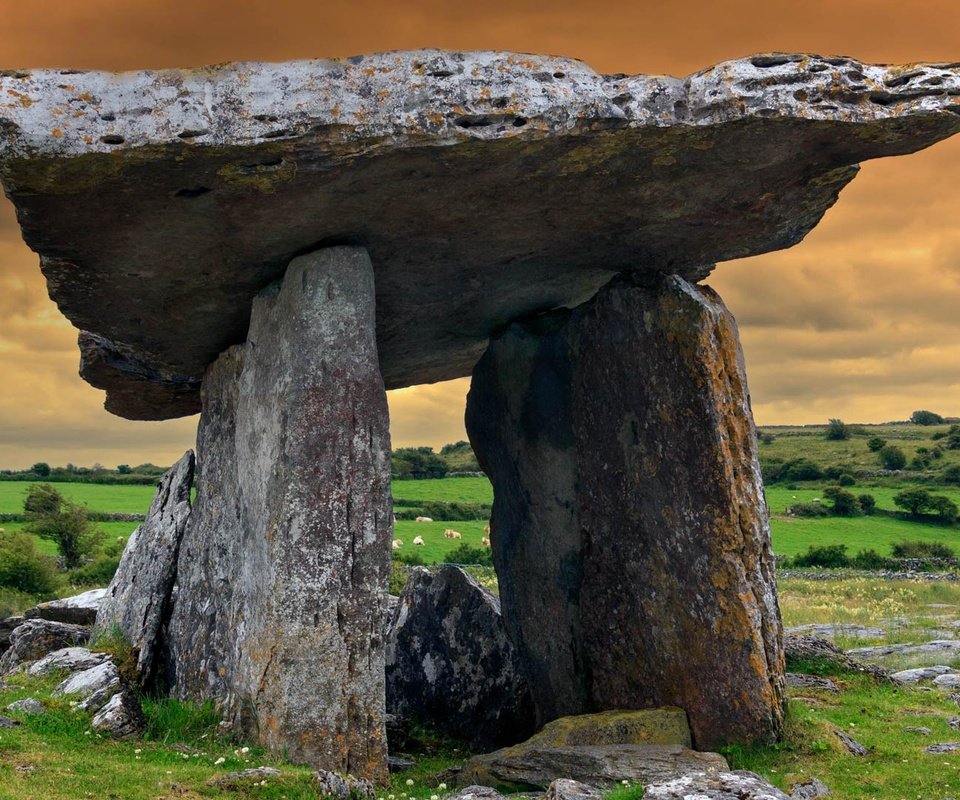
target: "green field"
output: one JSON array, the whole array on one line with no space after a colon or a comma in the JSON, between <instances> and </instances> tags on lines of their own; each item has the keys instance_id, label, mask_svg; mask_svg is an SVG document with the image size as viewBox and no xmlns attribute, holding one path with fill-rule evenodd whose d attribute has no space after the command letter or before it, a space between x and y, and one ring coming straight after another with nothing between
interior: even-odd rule
<instances>
[{"instance_id":1,"label":"green field","mask_svg":"<svg viewBox=\"0 0 960 800\"><path fill-rule=\"evenodd\" d=\"M72 483L55 483L56 488L68 499L87 505L92 512L146 514L154 495L156 487L145 485L119 485ZM23 500L31 483L18 481L0 481L0 513L14 514L23 512Z\"/></svg>"}]
</instances>

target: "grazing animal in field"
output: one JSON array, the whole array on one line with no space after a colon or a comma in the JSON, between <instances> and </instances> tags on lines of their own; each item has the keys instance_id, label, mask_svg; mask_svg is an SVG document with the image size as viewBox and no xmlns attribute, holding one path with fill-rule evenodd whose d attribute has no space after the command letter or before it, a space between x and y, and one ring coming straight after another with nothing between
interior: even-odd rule
<instances>
[{"instance_id":1,"label":"grazing animal in field","mask_svg":"<svg viewBox=\"0 0 960 800\"><path fill-rule=\"evenodd\" d=\"M415 518L415 522L420 522L431 523L434 521L433 519L425 516L419 516Z\"/></svg>"},{"instance_id":2,"label":"grazing animal in field","mask_svg":"<svg viewBox=\"0 0 960 800\"><path fill-rule=\"evenodd\" d=\"M488 523L488 525L486 525L484 529L484 533L489 536L491 532L491 527Z\"/></svg>"},{"instance_id":3,"label":"grazing animal in field","mask_svg":"<svg viewBox=\"0 0 960 800\"><path fill-rule=\"evenodd\" d=\"M487 547L491 547L491 542L489 537L484 536L481 540L482 545Z\"/></svg>"},{"instance_id":4,"label":"grazing animal in field","mask_svg":"<svg viewBox=\"0 0 960 800\"><path fill-rule=\"evenodd\" d=\"M396 539L392 541L392 549L396 550L400 549L403 545L404 544L402 540Z\"/></svg>"},{"instance_id":5,"label":"grazing animal in field","mask_svg":"<svg viewBox=\"0 0 960 800\"><path fill-rule=\"evenodd\" d=\"M424 546L425 543L422 537L423 536L418 536L414 538L413 543L416 546Z\"/></svg>"},{"instance_id":6,"label":"grazing animal in field","mask_svg":"<svg viewBox=\"0 0 960 800\"><path fill-rule=\"evenodd\" d=\"M461 533L455 530L451 529L446 529L443 534L445 538L452 539L461 539L462 537Z\"/></svg>"}]
</instances>

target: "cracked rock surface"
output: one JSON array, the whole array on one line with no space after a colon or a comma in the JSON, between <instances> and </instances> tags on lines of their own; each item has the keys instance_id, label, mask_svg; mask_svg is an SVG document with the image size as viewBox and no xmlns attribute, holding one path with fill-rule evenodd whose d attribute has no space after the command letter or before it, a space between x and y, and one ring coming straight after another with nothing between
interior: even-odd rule
<instances>
[{"instance_id":1,"label":"cracked rock surface","mask_svg":"<svg viewBox=\"0 0 960 800\"><path fill-rule=\"evenodd\" d=\"M584 301L616 273L653 270L699 279L713 263L792 246L814 227L866 159L914 152L960 131L960 68L955 64L866 65L851 58L771 53L718 64L687 77L602 75L574 59L513 53L422 50L279 64L237 63L199 69L115 74L66 70L0 72L0 179L17 210L26 242L39 253L51 295L81 334L82 374L108 393L107 409L129 418L160 419L198 412L202 374L223 350L245 338L253 296L281 275L292 257L322 245L350 243L368 248L376 271L377 339L387 389L469 375L490 334L519 316ZM126 313L103 315L103 307L122 308Z\"/></svg>"}]
</instances>

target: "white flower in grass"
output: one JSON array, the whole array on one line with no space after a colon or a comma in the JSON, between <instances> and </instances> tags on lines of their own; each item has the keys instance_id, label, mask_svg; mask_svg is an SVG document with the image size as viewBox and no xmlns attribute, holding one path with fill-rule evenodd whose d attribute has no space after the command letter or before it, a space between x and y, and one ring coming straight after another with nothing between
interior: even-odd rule
<instances>
[{"instance_id":1,"label":"white flower in grass","mask_svg":"<svg viewBox=\"0 0 960 800\"><path fill-rule=\"evenodd\" d=\"M219 765L225 763L225 758L221 756L215 760L214 765Z\"/></svg>"},{"instance_id":2,"label":"white flower in grass","mask_svg":"<svg viewBox=\"0 0 960 800\"><path fill-rule=\"evenodd\" d=\"M415 781L411 778L406 779L406 785L411 787L414 786Z\"/></svg>"},{"instance_id":3,"label":"white flower in grass","mask_svg":"<svg viewBox=\"0 0 960 800\"><path fill-rule=\"evenodd\" d=\"M629 780L625 779L624 778L621 782L622 785L624 786L628 786L629 784Z\"/></svg>"},{"instance_id":4,"label":"white flower in grass","mask_svg":"<svg viewBox=\"0 0 960 800\"><path fill-rule=\"evenodd\" d=\"M245 754L248 753L249 753L250 748L246 746L241 748L240 747L240 752Z\"/></svg>"},{"instance_id":5,"label":"white flower in grass","mask_svg":"<svg viewBox=\"0 0 960 800\"><path fill-rule=\"evenodd\" d=\"M430 800L439 800L439 796L435 794L433 795L431 795Z\"/></svg>"},{"instance_id":6,"label":"white flower in grass","mask_svg":"<svg viewBox=\"0 0 960 800\"><path fill-rule=\"evenodd\" d=\"M447 790L447 785L444 783L440 783L438 787L439 791L443 791Z\"/></svg>"}]
</instances>

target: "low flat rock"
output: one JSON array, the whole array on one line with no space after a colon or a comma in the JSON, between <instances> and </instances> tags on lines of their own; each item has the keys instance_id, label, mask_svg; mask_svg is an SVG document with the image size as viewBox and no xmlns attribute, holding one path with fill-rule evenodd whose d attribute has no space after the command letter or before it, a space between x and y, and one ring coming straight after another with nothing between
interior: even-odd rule
<instances>
[{"instance_id":1,"label":"low flat rock","mask_svg":"<svg viewBox=\"0 0 960 800\"><path fill-rule=\"evenodd\" d=\"M790 800L790 797L755 774L743 771L712 774L706 773L688 775L647 786L641 800Z\"/></svg>"},{"instance_id":2,"label":"low flat rock","mask_svg":"<svg viewBox=\"0 0 960 800\"><path fill-rule=\"evenodd\" d=\"M546 792L545 800L602 800L604 793L596 788L580 782L568 779L559 779L552 782Z\"/></svg>"},{"instance_id":3,"label":"low flat rock","mask_svg":"<svg viewBox=\"0 0 960 800\"><path fill-rule=\"evenodd\" d=\"M394 609L386 643L386 699L388 712L429 724L481 750L518 742L534 732L534 712L531 694L521 671L519 656L507 634L501 614L500 601L459 567L445 565L434 573L424 568L414 568Z\"/></svg>"},{"instance_id":4,"label":"low flat rock","mask_svg":"<svg viewBox=\"0 0 960 800\"><path fill-rule=\"evenodd\" d=\"M785 673L785 681L787 686L796 689L815 690L826 691L832 693L840 693L840 688L836 682L829 678L819 676L797 673Z\"/></svg>"},{"instance_id":5,"label":"low flat rock","mask_svg":"<svg viewBox=\"0 0 960 800\"><path fill-rule=\"evenodd\" d=\"M574 59L503 52L421 50L281 64L237 63L199 69L114 74L71 70L6 71L0 75L0 177L61 310L80 329L83 377L108 392L107 409L130 418L156 419L196 413L203 370L229 345L244 341L253 297L281 274L293 256L330 242L365 245L376 267L378 348L387 389L468 375L493 331L530 312L582 302L618 272L654 270L698 279L713 263L792 246L816 225L864 160L913 152L960 131L960 68L953 64L866 65L851 58L796 54L766 54L716 65L687 77L603 75ZM137 308L137 314L102 314L108 307Z\"/></svg>"},{"instance_id":6,"label":"low flat rock","mask_svg":"<svg viewBox=\"0 0 960 800\"><path fill-rule=\"evenodd\" d=\"M74 596L38 604L24 612L24 616L29 619L35 618L80 625L94 625L98 610L107 590L103 589L93 589Z\"/></svg>"},{"instance_id":7,"label":"low flat rock","mask_svg":"<svg viewBox=\"0 0 960 800\"><path fill-rule=\"evenodd\" d=\"M0 675L9 675L26 665L62 648L86 644L90 637L90 630L85 627L39 619L25 621L10 633L10 646L0 659Z\"/></svg>"},{"instance_id":8,"label":"low flat rock","mask_svg":"<svg viewBox=\"0 0 960 800\"><path fill-rule=\"evenodd\" d=\"M191 512L190 497L195 465L195 455L189 450L160 480L146 519L129 538L116 573L101 600L94 632L110 634L116 627L135 650L140 681L145 684L153 680L158 659L160 629L167 615L176 575L176 567L180 546Z\"/></svg>"},{"instance_id":9,"label":"low flat rock","mask_svg":"<svg viewBox=\"0 0 960 800\"><path fill-rule=\"evenodd\" d=\"M814 777L802 782L792 785L790 796L791 800L816 800L816 798L827 797L832 794L828 786L817 778Z\"/></svg>"},{"instance_id":10,"label":"low flat rock","mask_svg":"<svg viewBox=\"0 0 960 800\"><path fill-rule=\"evenodd\" d=\"M950 639L940 639L918 644L905 643L855 648L846 651L848 655L863 659L878 659L893 655L940 654L949 654L960 653L960 640Z\"/></svg>"},{"instance_id":11,"label":"low flat rock","mask_svg":"<svg viewBox=\"0 0 960 800\"><path fill-rule=\"evenodd\" d=\"M615 744L591 746L519 746L471 758L456 776L457 785L476 784L520 789L531 786L547 788L553 780L564 777L596 787L609 787L626 780L644 785L677 777L693 772L729 769L725 758L715 753L697 752L678 745L645 745Z\"/></svg>"},{"instance_id":12,"label":"low flat rock","mask_svg":"<svg viewBox=\"0 0 960 800\"><path fill-rule=\"evenodd\" d=\"M70 647L55 651L30 665L27 669L28 674L35 676L42 676L58 670L65 670L71 672L83 671L99 665L109 660L109 656L104 653L96 653L82 647Z\"/></svg>"},{"instance_id":13,"label":"low flat rock","mask_svg":"<svg viewBox=\"0 0 960 800\"><path fill-rule=\"evenodd\" d=\"M25 621L25 617L19 615L6 618L0 622L0 656L9 648L10 636L13 630Z\"/></svg>"},{"instance_id":14,"label":"low flat rock","mask_svg":"<svg viewBox=\"0 0 960 800\"><path fill-rule=\"evenodd\" d=\"M832 732L839 740L842 745L852 756L863 757L869 754L869 749L840 729L836 729Z\"/></svg>"},{"instance_id":15,"label":"low flat rock","mask_svg":"<svg viewBox=\"0 0 960 800\"><path fill-rule=\"evenodd\" d=\"M850 653L846 653L832 642L817 635L807 634L803 635L788 635L784 637L784 650L787 667L797 670L812 664L828 665L852 672L869 674L878 681L889 681L889 675L882 667L862 661L853 657Z\"/></svg>"},{"instance_id":16,"label":"low flat rock","mask_svg":"<svg viewBox=\"0 0 960 800\"><path fill-rule=\"evenodd\" d=\"M229 773L217 778L211 779L208 783L213 786L226 790L239 790L270 778L281 776L281 770L269 767L257 767Z\"/></svg>"},{"instance_id":17,"label":"low flat rock","mask_svg":"<svg viewBox=\"0 0 960 800\"><path fill-rule=\"evenodd\" d=\"M948 742L946 743L937 743L924 748L924 752L931 754L941 754L952 753L960 751L960 742Z\"/></svg>"},{"instance_id":18,"label":"low flat rock","mask_svg":"<svg viewBox=\"0 0 960 800\"><path fill-rule=\"evenodd\" d=\"M864 639L879 639L886 636L886 630L875 626L866 626L855 624L831 623L808 624L785 629L785 635L798 635L813 634L830 639L841 637Z\"/></svg>"},{"instance_id":19,"label":"low flat rock","mask_svg":"<svg viewBox=\"0 0 960 800\"><path fill-rule=\"evenodd\" d=\"M46 712L45 706L39 701L34 698L28 697L12 703L6 706L6 711L17 712L31 716L41 714Z\"/></svg>"},{"instance_id":20,"label":"low flat rock","mask_svg":"<svg viewBox=\"0 0 960 800\"><path fill-rule=\"evenodd\" d=\"M903 670L893 673L890 677L894 682L907 685L912 684L916 684L925 681L929 681L942 676L951 674L956 672L953 668L943 665L934 665L932 666L922 667Z\"/></svg>"},{"instance_id":21,"label":"low flat rock","mask_svg":"<svg viewBox=\"0 0 960 800\"><path fill-rule=\"evenodd\" d=\"M960 688L960 673L952 672L940 675L934 678L932 683L939 688L950 689L955 689Z\"/></svg>"},{"instance_id":22,"label":"low flat rock","mask_svg":"<svg viewBox=\"0 0 960 800\"><path fill-rule=\"evenodd\" d=\"M355 778L350 775L345 775L325 770L317 770L313 775L317 790L321 796L333 800L373 800L376 794L373 784L369 780Z\"/></svg>"}]
</instances>

